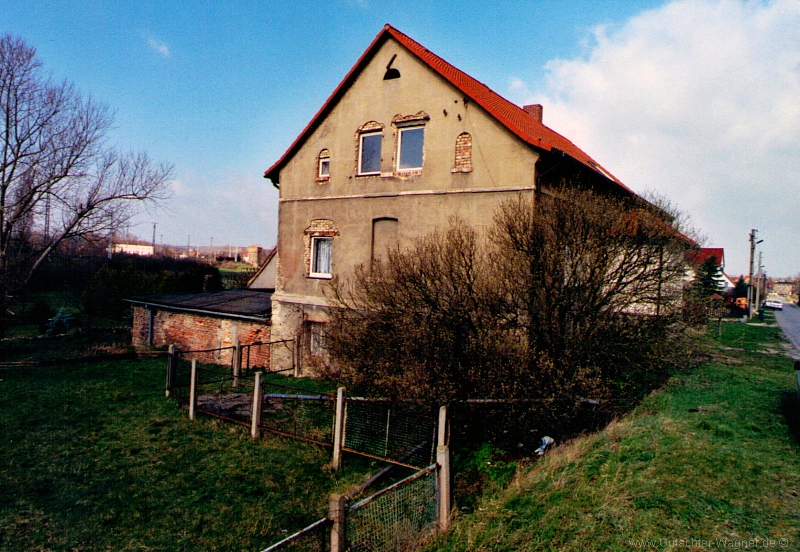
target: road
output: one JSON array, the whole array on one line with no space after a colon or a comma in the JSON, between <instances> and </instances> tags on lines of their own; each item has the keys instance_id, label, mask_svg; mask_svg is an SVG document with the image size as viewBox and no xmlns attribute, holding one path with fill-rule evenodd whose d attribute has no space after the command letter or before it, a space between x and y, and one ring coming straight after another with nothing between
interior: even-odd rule
<instances>
[{"instance_id":1,"label":"road","mask_svg":"<svg viewBox=\"0 0 800 552\"><path fill-rule=\"evenodd\" d=\"M794 304L789 303L785 303L783 310L775 311L776 320L789 340L794 346L794 358L800 358L800 307Z\"/></svg>"}]
</instances>

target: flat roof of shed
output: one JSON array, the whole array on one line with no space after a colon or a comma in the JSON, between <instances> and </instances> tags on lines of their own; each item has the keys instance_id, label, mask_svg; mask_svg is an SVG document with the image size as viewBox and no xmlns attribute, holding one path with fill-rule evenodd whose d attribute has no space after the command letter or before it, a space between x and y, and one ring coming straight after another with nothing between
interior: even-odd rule
<instances>
[{"instance_id":1,"label":"flat roof of shed","mask_svg":"<svg viewBox=\"0 0 800 552\"><path fill-rule=\"evenodd\" d=\"M272 293L268 292L245 289L238 289L213 292L207 292L192 294L169 294L142 296L125 300L130 303L147 307L154 308L231 318L244 318L262 321L269 321L271 314L271 301Z\"/></svg>"}]
</instances>

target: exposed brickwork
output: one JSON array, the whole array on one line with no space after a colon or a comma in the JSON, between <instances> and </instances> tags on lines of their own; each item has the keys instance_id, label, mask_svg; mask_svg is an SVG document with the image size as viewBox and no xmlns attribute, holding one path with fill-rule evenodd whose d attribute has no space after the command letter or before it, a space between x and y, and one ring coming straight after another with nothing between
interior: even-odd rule
<instances>
[{"instance_id":1,"label":"exposed brickwork","mask_svg":"<svg viewBox=\"0 0 800 552\"><path fill-rule=\"evenodd\" d=\"M182 350L204 350L233 346L237 340L243 345L258 342L269 342L271 335L271 328L268 324L183 313L157 310L154 317L153 347L165 347L171 344ZM135 305L132 332L132 341L134 346L139 347L147 346L149 310ZM269 346L250 347L250 366L269 366ZM231 351L227 350L220 352L202 353L195 356L198 361L229 365L231 360Z\"/></svg>"},{"instance_id":2,"label":"exposed brickwork","mask_svg":"<svg viewBox=\"0 0 800 552\"><path fill-rule=\"evenodd\" d=\"M472 172L473 168L472 163L472 142L471 135L465 132L457 136L455 148L455 160L454 167L451 172Z\"/></svg>"},{"instance_id":3,"label":"exposed brickwork","mask_svg":"<svg viewBox=\"0 0 800 552\"><path fill-rule=\"evenodd\" d=\"M316 183L327 183L330 179L330 151L327 149L322 149L318 155L316 161ZM321 166L324 160L328 163L328 174L325 175L321 174Z\"/></svg>"},{"instance_id":4,"label":"exposed brickwork","mask_svg":"<svg viewBox=\"0 0 800 552\"><path fill-rule=\"evenodd\" d=\"M332 220L324 219L314 219L309 226L304 232L304 257L305 275L308 277L310 273L311 262L312 237L335 237L339 235L339 231L335 226Z\"/></svg>"}]
</instances>

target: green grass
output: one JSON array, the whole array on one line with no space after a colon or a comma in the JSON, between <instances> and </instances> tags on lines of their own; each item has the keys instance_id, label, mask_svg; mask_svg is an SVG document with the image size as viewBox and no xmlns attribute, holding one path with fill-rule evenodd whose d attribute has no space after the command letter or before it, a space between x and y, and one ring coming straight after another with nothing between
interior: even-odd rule
<instances>
[{"instance_id":1,"label":"green grass","mask_svg":"<svg viewBox=\"0 0 800 552\"><path fill-rule=\"evenodd\" d=\"M164 399L164 359L28 368L0 368L0 436L0 550L18 551L73 550L259 550L325 515L329 492L342 492L363 481L370 469L368 463L351 457L341 472L329 471L330 449L272 436L252 441L246 428L201 416L196 422L189 422L187 414L174 400Z\"/></svg>"},{"instance_id":2,"label":"green grass","mask_svg":"<svg viewBox=\"0 0 800 552\"><path fill-rule=\"evenodd\" d=\"M595 550L628 550L647 547L636 541L651 540L651 549L681 548L700 549L719 547L722 539L754 540L774 539L776 549L800 550L800 407L791 360L781 354L760 352L781 348L782 338L777 327L725 323L720 340L705 339L704 344L713 360L672 378L664 388L650 395L629 415L608 425L603 431L558 446L549 456L519 471L512 484L503 491L486 496L474 513L457 517L451 534L436 539L426 550L458 551ZM714 545L702 544L702 539L714 541Z\"/></svg>"}]
</instances>

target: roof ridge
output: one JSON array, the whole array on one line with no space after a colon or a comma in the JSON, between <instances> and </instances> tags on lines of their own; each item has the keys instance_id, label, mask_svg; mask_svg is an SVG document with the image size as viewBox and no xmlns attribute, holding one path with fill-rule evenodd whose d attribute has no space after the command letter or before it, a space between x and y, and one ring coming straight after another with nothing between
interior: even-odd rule
<instances>
[{"instance_id":1,"label":"roof ridge","mask_svg":"<svg viewBox=\"0 0 800 552\"><path fill-rule=\"evenodd\" d=\"M547 151L556 150L567 155L614 184L631 194L636 195L632 190L567 138L535 119L522 108L495 92L492 88L451 64L415 40L386 22L382 29L310 122L278 161L265 172L264 176L271 179L277 186L280 170L315 128L317 121L328 113L386 39L392 37L427 66L480 106L499 122L520 139L532 146Z\"/></svg>"}]
</instances>

